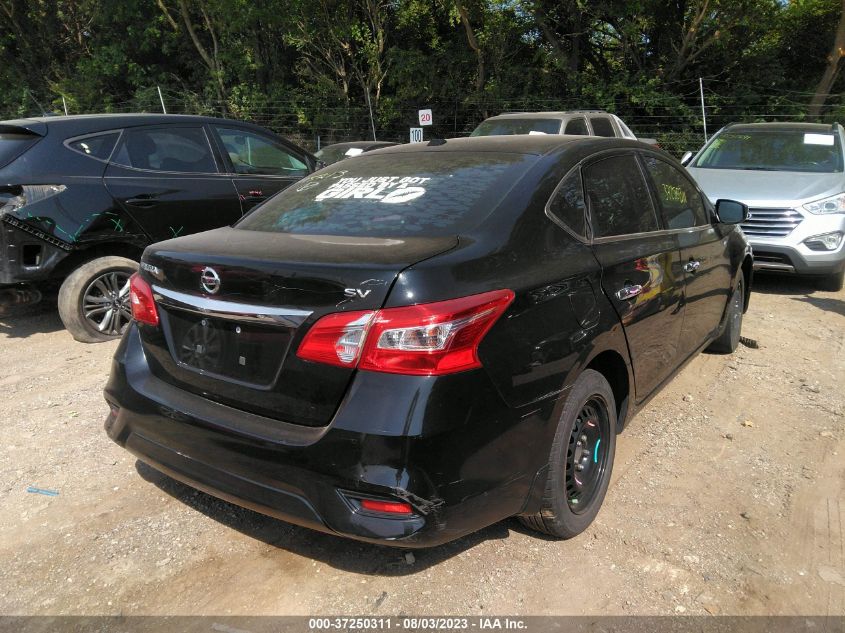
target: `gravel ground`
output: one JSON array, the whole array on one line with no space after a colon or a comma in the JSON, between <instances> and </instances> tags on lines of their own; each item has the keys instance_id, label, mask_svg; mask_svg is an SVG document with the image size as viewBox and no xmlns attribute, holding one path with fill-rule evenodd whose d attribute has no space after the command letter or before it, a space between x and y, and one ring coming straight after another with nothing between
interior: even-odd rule
<instances>
[{"instance_id":1,"label":"gravel ground","mask_svg":"<svg viewBox=\"0 0 845 633\"><path fill-rule=\"evenodd\" d=\"M805 281L758 277L743 333L759 342L758 350L743 346L733 356L700 355L634 419L619 440L613 483L598 519L586 533L566 542L536 536L511 519L436 549L417 551L410 565L403 551L360 544L288 525L207 496L153 471L108 440L101 426L107 412L101 393L116 344L84 345L73 342L48 304L19 317L0 319L0 499L0 614L157 614L344 614L367 615L430 614L756 614L845 615L845 458L845 292L824 293ZM59 491L58 497L26 492L29 485Z\"/></svg>"}]
</instances>

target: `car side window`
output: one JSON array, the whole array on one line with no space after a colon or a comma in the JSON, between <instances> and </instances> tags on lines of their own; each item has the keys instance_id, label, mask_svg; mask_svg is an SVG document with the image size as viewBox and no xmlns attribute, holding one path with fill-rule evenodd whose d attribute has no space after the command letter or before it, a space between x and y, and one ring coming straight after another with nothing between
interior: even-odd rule
<instances>
[{"instance_id":1,"label":"car side window","mask_svg":"<svg viewBox=\"0 0 845 633\"><path fill-rule=\"evenodd\" d=\"M588 203L588 208L594 238L640 233L658 230L658 222L648 190L635 156L631 154L614 156L600 160L587 166L584 170L584 180Z\"/></svg>"},{"instance_id":2,"label":"car side window","mask_svg":"<svg viewBox=\"0 0 845 633\"><path fill-rule=\"evenodd\" d=\"M674 166L653 156L644 156L644 162L647 170L653 182L656 195L663 215L664 223L667 229L681 229L710 224L709 216L699 192L687 178Z\"/></svg>"},{"instance_id":3,"label":"car side window","mask_svg":"<svg viewBox=\"0 0 845 633\"><path fill-rule=\"evenodd\" d=\"M566 125L564 132L564 134L579 135L589 135L589 131L585 119L581 117L577 117L569 120Z\"/></svg>"},{"instance_id":4,"label":"car side window","mask_svg":"<svg viewBox=\"0 0 845 633\"><path fill-rule=\"evenodd\" d=\"M66 141L66 146L71 149L87 156L101 160L107 160L111 154L120 135L119 130L103 133L70 140Z\"/></svg>"},{"instance_id":5,"label":"car side window","mask_svg":"<svg viewBox=\"0 0 845 633\"><path fill-rule=\"evenodd\" d=\"M309 174L308 166L283 147L260 135L247 130L214 126L221 140L223 146L232 164L235 173L242 174L295 176L300 177Z\"/></svg>"},{"instance_id":6,"label":"car side window","mask_svg":"<svg viewBox=\"0 0 845 633\"><path fill-rule=\"evenodd\" d=\"M215 173L217 170L206 134L201 127L170 127L166 128L131 128L125 131L123 142L112 162L139 169L159 171L197 173Z\"/></svg>"},{"instance_id":7,"label":"car side window","mask_svg":"<svg viewBox=\"0 0 845 633\"><path fill-rule=\"evenodd\" d=\"M571 232L585 239L587 238L586 207L580 169L576 168L565 177L555 190L546 208L549 215L558 223L563 225Z\"/></svg>"},{"instance_id":8,"label":"car side window","mask_svg":"<svg viewBox=\"0 0 845 633\"><path fill-rule=\"evenodd\" d=\"M611 121L609 117L605 116L598 117L591 117L590 120L595 136L611 137L615 137L616 134Z\"/></svg>"}]
</instances>

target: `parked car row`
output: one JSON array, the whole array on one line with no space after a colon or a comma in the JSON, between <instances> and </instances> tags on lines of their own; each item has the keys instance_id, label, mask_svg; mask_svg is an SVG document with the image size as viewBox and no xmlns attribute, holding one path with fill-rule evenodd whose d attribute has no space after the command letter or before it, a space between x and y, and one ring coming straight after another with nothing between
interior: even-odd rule
<instances>
[{"instance_id":1,"label":"parked car row","mask_svg":"<svg viewBox=\"0 0 845 633\"><path fill-rule=\"evenodd\" d=\"M513 515L540 532L565 539L586 530L601 508L611 475L618 432L688 362L704 349L730 354L738 346L755 264L744 230L758 218L742 200L709 195L682 165L660 149L632 138L627 126L605 112L550 114L546 130L522 129L519 115L506 115L471 137L374 148L360 142L341 148L331 166L254 126L198 117L112 119L107 127L70 130L88 119L9 122L0 127L6 153L7 202L2 211L5 282L21 271L65 278L60 295L61 316L77 338L88 340L124 331L104 393L110 409L104 426L110 438L153 467L206 492L293 523L360 540L404 547L435 546ZM839 173L841 186L841 128L803 128L786 143L768 140L771 165ZM692 169L740 171L753 129L720 133L692 162ZM798 197L808 214L834 217L830 191L810 189ZM801 237L800 247L813 250L828 237ZM67 163L72 177L59 180L56 156ZM588 134L572 134L567 125L581 118ZM37 258L18 260L28 246L41 248ZM124 244L136 250L109 252L111 244ZM600 133L603 118L616 133Z\"/></svg>"}]
</instances>

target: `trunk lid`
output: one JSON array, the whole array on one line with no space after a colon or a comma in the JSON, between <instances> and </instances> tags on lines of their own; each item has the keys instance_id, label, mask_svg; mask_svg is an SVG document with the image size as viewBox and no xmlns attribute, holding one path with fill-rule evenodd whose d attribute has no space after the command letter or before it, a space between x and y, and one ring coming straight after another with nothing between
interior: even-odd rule
<instances>
[{"instance_id":1,"label":"trunk lid","mask_svg":"<svg viewBox=\"0 0 845 633\"><path fill-rule=\"evenodd\" d=\"M159 243L146 250L141 271L153 288L161 321L159 329L142 328L143 344L152 372L163 380L191 392L232 407L288 422L314 426L329 424L355 370L303 361L295 355L299 343L310 326L325 314L354 310L377 310L383 304L398 274L406 267L455 247L456 236L398 238L347 237L250 231L228 227Z\"/></svg>"}]
</instances>

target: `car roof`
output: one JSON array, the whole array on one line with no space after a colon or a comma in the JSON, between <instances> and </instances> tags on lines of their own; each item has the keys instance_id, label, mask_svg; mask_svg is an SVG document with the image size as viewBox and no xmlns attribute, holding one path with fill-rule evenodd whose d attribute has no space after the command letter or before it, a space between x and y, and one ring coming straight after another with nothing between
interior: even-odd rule
<instances>
[{"instance_id":1,"label":"car roof","mask_svg":"<svg viewBox=\"0 0 845 633\"><path fill-rule=\"evenodd\" d=\"M205 123L223 123L253 128L257 130L265 130L259 126L242 121L208 116L176 114L136 113L110 114L92 114L61 116L46 116L0 121L0 126L19 127L41 134L45 133L47 129L56 128L69 135L77 135L117 128L150 125L182 123L200 124Z\"/></svg>"},{"instance_id":2,"label":"car roof","mask_svg":"<svg viewBox=\"0 0 845 633\"><path fill-rule=\"evenodd\" d=\"M333 143L333 144L323 146L321 149L336 148L334 149L353 148L362 148L374 146L383 146L385 147L399 144L391 141L381 141L363 140L361 141L353 141Z\"/></svg>"},{"instance_id":3,"label":"car roof","mask_svg":"<svg viewBox=\"0 0 845 633\"><path fill-rule=\"evenodd\" d=\"M599 114L606 115L610 113L602 110L571 110L569 111L521 112L509 112L487 118L485 121L499 119L519 119L529 117L539 119L559 119L566 116L585 114Z\"/></svg>"},{"instance_id":4,"label":"car roof","mask_svg":"<svg viewBox=\"0 0 845 633\"><path fill-rule=\"evenodd\" d=\"M806 122L763 122L759 123L737 123L728 125L725 129L734 132L741 131L768 130L792 130L822 132L830 132L835 128L835 124L808 123Z\"/></svg>"},{"instance_id":5,"label":"car roof","mask_svg":"<svg viewBox=\"0 0 845 633\"><path fill-rule=\"evenodd\" d=\"M536 134L532 135L508 135L465 137L445 139L434 139L426 143L403 144L379 149L368 152L368 155L426 151L449 152L483 152L546 155L566 148L575 144L592 146L597 150L618 147L649 147L642 143L628 139L607 137L549 134Z\"/></svg>"}]
</instances>

